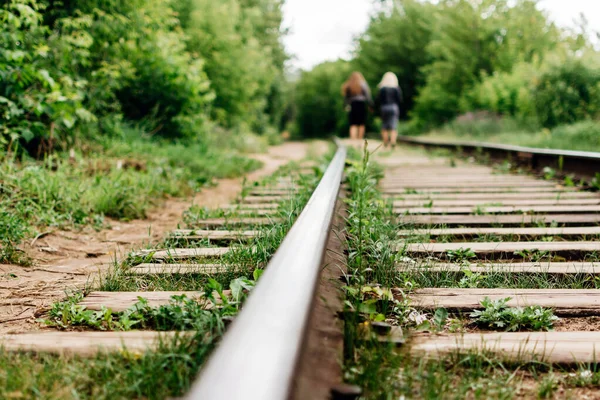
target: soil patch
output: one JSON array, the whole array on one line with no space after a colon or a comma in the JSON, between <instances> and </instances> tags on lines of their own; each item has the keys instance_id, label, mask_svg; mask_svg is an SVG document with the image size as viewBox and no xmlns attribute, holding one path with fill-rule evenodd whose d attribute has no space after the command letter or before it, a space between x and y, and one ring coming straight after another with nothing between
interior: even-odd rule
<instances>
[{"instance_id":1,"label":"soil patch","mask_svg":"<svg viewBox=\"0 0 600 400\"><path fill-rule=\"evenodd\" d=\"M600 317L596 316L590 316L592 317L570 318L562 318L557 321L555 321L554 326L555 331L600 331Z\"/></svg>"},{"instance_id":2,"label":"soil patch","mask_svg":"<svg viewBox=\"0 0 600 400\"><path fill-rule=\"evenodd\" d=\"M182 213L193 204L213 208L224 206L234 200L241 190L244 178L240 178L219 180L215 187L208 188L197 194L194 198L182 199L169 199L161 207L151 211L147 219L128 222L109 220L110 228L96 232L90 228L80 232L64 231L50 231L45 235L22 245L21 248L34 259L35 267L26 267L0 264L0 334L24 332L39 329L39 324L35 323L35 315L47 308L54 302L64 297L66 292L77 290L94 285L102 274L117 260L133 249L149 246L159 241L170 231L177 228L182 219ZM328 150L328 142L318 142L306 143L290 142L282 145L270 147L268 153L251 155L264 163L263 167L245 176L248 181L253 181L273 173L280 167L291 161L298 161L307 157L310 153L323 154Z\"/></svg>"}]
</instances>

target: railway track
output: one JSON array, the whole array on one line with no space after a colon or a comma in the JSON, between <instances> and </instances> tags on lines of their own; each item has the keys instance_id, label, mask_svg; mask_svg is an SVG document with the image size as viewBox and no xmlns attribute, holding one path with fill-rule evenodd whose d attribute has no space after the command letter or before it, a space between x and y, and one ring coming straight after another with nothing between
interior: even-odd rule
<instances>
[{"instance_id":1,"label":"railway track","mask_svg":"<svg viewBox=\"0 0 600 400\"><path fill-rule=\"evenodd\" d=\"M558 178L573 174L578 178L591 179L600 168L600 155L592 153L551 151L474 143L443 143L404 137L405 143L427 147L441 147L461 151L458 156L430 158L410 153L381 159L386 172L381 184L384 195L390 199L401 225L397 249L403 256L397 267L405 274L418 277L423 286L409 294L411 305L430 314L441 308L464 317L483 308L481 301L485 298L495 301L510 298L506 304L510 307L540 306L551 309L562 319L556 330L548 332L493 332L483 329L467 329L453 334L444 329L432 334L418 334L408 343L411 353L441 358L449 354L485 351L500 360L536 361L549 364L594 365L600 357L600 334L595 316L600 315L600 292L596 285L600 271L599 211L600 194L571 186L558 179L545 180L530 174L549 168L556 169ZM515 174L467 161L467 153L527 167L530 173ZM470 281L460 280L467 275L478 278Z\"/></svg>"},{"instance_id":2,"label":"railway track","mask_svg":"<svg viewBox=\"0 0 600 400\"><path fill-rule=\"evenodd\" d=\"M0 339L1 351L56 355L70 362L69 357L95 357L99 354L119 354L136 360L156 350L176 354L181 350L180 343L192 353L195 346L202 347L203 335L219 342L218 347L203 370L199 379L186 396L191 399L281 398L293 393L300 399L329 389L320 372L337 382L341 380L341 368L334 353L341 352L342 332L334 312L320 302L335 303L341 308L341 294L329 279L343 269L342 234L331 234L344 229L342 203L338 201L347 150L342 147L337 152L320 180L315 182L315 162L308 162L276 175L259 186L251 186L241 193L239 202L208 214L201 210L191 210L186 217L186 228L172 231L160 247L135 251L117 263L108 276L102 277L101 287L58 307L61 311L59 319L49 312L52 325L58 324L67 331L47 330L40 332L6 335ZM134 330L119 331L122 317L162 308L164 322L160 329L135 330L146 321L139 321ZM194 333L194 320L181 324L181 319L204 318L198 308L187 303L188 299L204 310L229 309L224 312L216 311L207 322L214 326ZM337 331L337 339L329 341L327 349L321 346L322 330ZM223 323L231 324L221 342L219 325ZM102 322L92 318L87 312L104 315ZM327 358L330 362L314 364L315 357ZM165 314L181 315L173 320ZM143 396L156 397L156 393L148 393ZM322 298L315 300L317 289ZM299 376L297 368L306 371ZM238 314L243 300L243 312ZM232 373L236 384L231 385Z\"/></svg>"},{"instance_id":3,"label":"railway track","mask_svg":"<svg viewBox=\"0 0 600 400\"><path fill-rule=\"evenodd\" d=\"M600 195L526 173L519 174L454 156L429 156L405 149L377 158L385 172L378 189L390 203L396 230L388 249L395 255L394 282L411 281L419 289L393 288L392 294L427 316L443 308L467 322L469 314L482 309L482 300L505 301L507 307L541 306L552 310L562 319L554 332L498 332L472 327L451 331L442 326L423 334L403 325L404 341L380 334L377 340L403 342L402 352L429 359L443 359L449 354L484 352L497 359L562 365L595 364L600 355L600 325L593 318L600 315ZM318 399L359 397L358 387L343 386L344 328L339 316L344 307L341 277L352 279L346 273L348 255L356 249L346 249L346 189L341 185L347 150L340 146L298 218L281 204L293 203L301 190L295 183L302 177L296 171L244 192L239 202L215 214L199 213L188 218L187 227L171 232L162 248L139 250L118 265L105 290L88 292L76 305L95 312L128 313L143 298L147 307L172 306L174 296L187 296L207 310L233 306L232 312L219 318L229 326L184 398L191 399ZM190 329L107 331L92 331L85 329L8 335L2 338L3 350L85 356L124 351L142 354L175 339L193 334ZM596 163L600 171L600 155L552 152L529 156L525 148L490 149L492 157L528 167L533 172L549 167L558 169L555 178L572 174L591 180L596 167L582 166L581 159ZM210 293L216 286L206 284L212 276L247 277L265 269L258 282L245 283L251 290L247 300L232 283L228 289ZM283 238L274 255L265 242L265 232ZM437 147L441 144L403 138L406 143ZM470 152L480 156L486 153L485 145L473 144ZM469 144L442 145L469 152ZM387 324L404 324L388 316ZM380 266L371 263L366 269L375 270Z\"/></svg>"}]
</instances>

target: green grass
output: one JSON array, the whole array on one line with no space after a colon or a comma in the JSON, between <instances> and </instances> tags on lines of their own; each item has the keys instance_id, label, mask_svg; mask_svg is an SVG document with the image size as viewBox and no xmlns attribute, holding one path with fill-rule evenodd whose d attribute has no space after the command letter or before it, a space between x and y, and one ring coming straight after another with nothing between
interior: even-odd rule
<instances>
[{"instance_id":1,"label":"green grass","mask_svg":"<svg viewBox=\"0 0 600 400\"><path fill-rule=\"evenodd\" d=\"M590 151L600 151L600 125L595 121L583 121L568 125L559 126L551 130L525 125L510 119L484 119L471 121L454 122L427 134L426 137L451 140L455 139L481 141L495 143L510 144L530 147Z\"/></svg>"},{"instance_id":2,"label":"green grass","mask_svg":"<svg viewBox=\"0 0 600 400\"><path fill-rule=\"evenodd\" d=\"M390 203L383 200L376 184L383 174L380 167L370 161L370 155L367 150L361 155L351 148L349 152L350 166L346 172L346 182L349 187L350 197L347 201L348 205L347 230L348 262L348 276L346 290L344 336L344 356L347 366L352 365L360 348L364 343L361 331L365 321L383 321L391 314L407 317L410 311L405 303L394 300L393 296L386 288L390 288L396 279L395 263L396 253L393 249L396 226Z\"/></svg>"},{"instance_id":3,"label":"green grass","mask_svg":"<svg viewBox=\"0 0 600 400\"><path fill-rule=\"evenodd\" d=\"M13 155L3 155L0 159L0 256L0 262L25 263L16 248L24 238L32 237L48 227L63 229L79 229L88 225L98 230L107 226L106 216L124 221L146 217L149 210L160 205L165 198L191 195L205 186L211 185L214 179L234 177L258 168L262 163L247 157L237 150L197 143L178 143L138 138L134 139L106 139L102 144L94 143L83 146L71 156L65 153L52 154L42 161L26 158L18 159Z\"/></svg>"},{"instance_id":4,"label":"green grass","mask_svg":"<svg viewBox=\"0 0 600 400\"><path fill-rule=\"evenodd\" d=\"M322 161L323 166L306 174L297 174L298 166L295 162L284 166L272 175L261 180L258 186L263 187L284 176L292 176L297 191L283 200L270 218L277 219L279 223L251 227L259 233L254 239L240 243L230 243L232 250L221 258L195 260L201 263L219 264L227 267L225 272L210 276L198 274L185 274L133 275L128 273L129 267L144 262L152 262L151 256L127 258L123 264L115 264L102 279L100 289L108 291L196 290L200 290L211 278L228 288L231 280L240 277L250 277L255 269L264 267L278 248L281 242L304 207L322 175L329 156L328 154ZM205 218L211 218L234 215L230 210L209 210L193 206L184 214L184 226L192 227ZM153 248L168 249L222 246L205 240L193 241L166 239L162 244ZM186 260L182 263L189 263L194 260ZM172 259L165 262L174 262Z\"/></svg>"},{"instance_id":5,"label":"green grass","mask_svg":"<svg viewBox=\"0 0 600 400\"><path fill-rule=\"evenodd\" d=\"M438 399L491 398L495 399L523 397L544 398L560 391L568 398L579 398L579 388L595 388L598 381L591 381L596 372L589 372L580 386L576 383L581 374L570 370L554 370L549 365L524 361L504 362L496 355L483 352L473 352L465 354L450 354L439 359L410 353L410 341L401 347L379 341L372 324L377 321L401 326L406 337L421 329L435 333L462 331L475 328L507 330L539 330L552 329L553 311L534 307L525 309L509 308L502 304L487 304L483 311L471 315L449 317L447 310L439 309L434 313L424 313L413 307L408 297L412 290L424 287L507 288L595 288L598 280L591 275L511 274L499 271L476 273L467 270L434 272L426 270L431 260L412 260L419 269L403 272L397 270L396 263L409 261L403 251L396 252L392 250L398 243L397 231L402 228L412 232L416 227L402 224L401 217L393 214L388 199L383 198L376 185L382 170L370 160L371 154L358 155L353 152L351 168L346 172L351 194L349 202L348 235L348 257L349 275L346 288L344 369L347 382L361 386L364 391L363 398L376 399L409 398ZM451 253L454 262L465 265L475 261L468 248ZM415 235L406 241L413 242L429 239L427 235ZM456 241L457 238L447 237L437 241L445 242ZM583 374L590 367L582 366ZM478 238L484 240L502 238Z\"/></svg>"},{"instance_id":6,"label":"green grass","mask_svg":"<svg viewBox=\"0 0 600 400\"><path fill-rule=\"evenodd\" d=\"M573 369L552 367L543 363L518 362L503 362L496 359L492 354L482 353L450 354L440 359L430 359L416 355L412 355L402 350L381 345L373 341L357 350L356 356L346 368L346 381L362 387L365 393L363 398L374 399L396 399L400 398L415 399L502 399L525 398L553 398L548 396L559 394L556 398L577 399L590 394L590 389L594 394L600 383L600 375L597 365L582 365Z\"/></svg>"},{"instance_id":7,"label":"green grass","mask_svg":"<svg viewBox=\"0 0 600 400\"><path fill-rule=\"evenodd\" d=\"M423 269L407 272L399 272L394 283L399 286L409 281L412 288L450 288L454 287L465 288L490 288L525 289L540 288L555 289L589 289L600 288L600 282L591 274L571 274L559 275L543 273L518 273L503 272L498 268L485 273L476 273L470 272L466 269L460 272L448 271L429 271L426 267L427 263L422 263Z\"/></svg>"},{"instance_id":8,"label":"green grass","mask_svg":"<svg viewBox=\"0 0 600 400\"><path fill-rule=\"evenodd\" d=\"M196 332L190 337L184 336L162 341L156 350L140 353L123 351L119 353L103 354L90 358L7 352L0 350L0 398L7 399L108 399L129 399L136 398L161 399L183 395L195 379L199 368L205 361L225 329L222 321L215 319L209 328Z\"/></svg>"},{"instance_id":9,"label":"green grass","mask_svg":"<svg viewBox=\"0 0 600 400\"><path fill-rule=\"evenodd\" d=\"M78 293L71 296L64 301L55 303L50 310L47 317L41 320L45 325L65 329L80 327L94 330L111 331L127 331L135 329L162 331L203 331L227 317L237 314L242 303L260 275L257 270L253 275L253 279L237 278L229 282L231 293L226 293L220 283L213 279L209 279L203 288L204 294L201 300L190 298L185 295L176 295L171 298L168 304L157 307L151 307L143 296L139 297L138 302L123 312L114 312L110 309L104 307L100 310L89 310L85 306L78 304L83 298L83 293Z\"/></svg>"},{"instance_id":10,"label":"green grass","mask_svg":"<svg viewBox=\"0 0 600 400\"><path fill-rule=\"evenodd\" d=\"M207 299L214 305L208 310L196 301L182 297L174 297L169 304L159 307L149 307L141 295L140 302L124 312L113 312L109 310L92 311L77 305L82 294L76 294L61 302L55 303L50 311L43 317L48 325L67 330L115 330L148 329L166 331L183 329L195 334L162 343L158 350L141 353L123 352L89 358L40 355L0 351L0 398L89 399L121 399L138 398L161 399L181 396L188 390L199 369L224 332L226 321L237 313L246 295L260 276L263 266L273 254L305 204L325 169L320 166L308 174L297 175L297 165L288 165L277 171L274 177L265 178L261 185L293 173L299 192L281 203L277 214L284 221L280 224L261 227L258 237L246 246L217 262L240 265L245 267L214 276L192 275L167 275L145 276L127 275L126 270L135 260L116 265L101 280L101 290L117 291L194 290L203 291L215 297ZM207 242L199 241L198 246L205 246ZM169 247L177 243L165 242ZM326 164L330 154L321 163Z\"/></svg>"},{"instance_id":11,"label":"green grass","mask_svg":"<svg viewBox=\"0 0 600 400\"><path fill-rule=\"evenodd\" d=\"M17 248L18 245L28 232L28 227L27 222L20 215L12 213L5 209L0 209L0 263L11 263L23 265L30 265L32 260ZM0 201L0 208L5 205Z\"/></svg>"}]
</instances>

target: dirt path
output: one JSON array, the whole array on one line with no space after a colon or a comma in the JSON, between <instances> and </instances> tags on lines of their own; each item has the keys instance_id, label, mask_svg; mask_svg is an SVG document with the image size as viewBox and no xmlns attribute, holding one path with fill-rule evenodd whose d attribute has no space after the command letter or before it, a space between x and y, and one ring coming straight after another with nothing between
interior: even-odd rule
<instances>
[{"instance_id":1,"label":"dirt path","mask_svg":"<svg viewBox=\"0 0 600 400\"><path fill-rule=\"evenodd\" d=\"M39 325L33 320L36 313L48 307L56 300L64 297L65 292L80 289L97 281L98 273L107 270L112 263L132 249L160 241L168 231L175 229L182 219L182 213L193 204L214 208L225 205L234 200L241 190L243 178L220 180L215 187L205 189L193 198L168 200L163 206L150 212L147 219L128 222L109 221L111 228L97 232L89 228L82 232L54 231L21 247L35 260L35 267L24 267L0 264L0 334L20 332L37 329ZM271 174L288 161L305 159L311 152L323 154L328 148L327 142L301 143L291 142L269 148L268 153L252 155L264 164L262 168L247 175L246 180L253 181Z\"/></svg>"}]
</instances>

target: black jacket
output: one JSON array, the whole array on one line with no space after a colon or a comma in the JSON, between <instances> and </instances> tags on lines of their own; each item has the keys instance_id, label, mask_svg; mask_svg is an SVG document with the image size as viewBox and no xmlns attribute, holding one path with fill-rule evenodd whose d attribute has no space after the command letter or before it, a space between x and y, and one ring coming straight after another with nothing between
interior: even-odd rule
<instances>
[{"instance_id":1,"label":"black jacket","mask_svg":"<svg viewBox=\"0 0 600 400\"><path fill-rule=\"evenodd\" d=\"M379 91L378 101L378 105L380 109L385 106L395 104L400 107L402 100L402 93L400 87L381 87Z\"/></svg>"}]
</instances>

